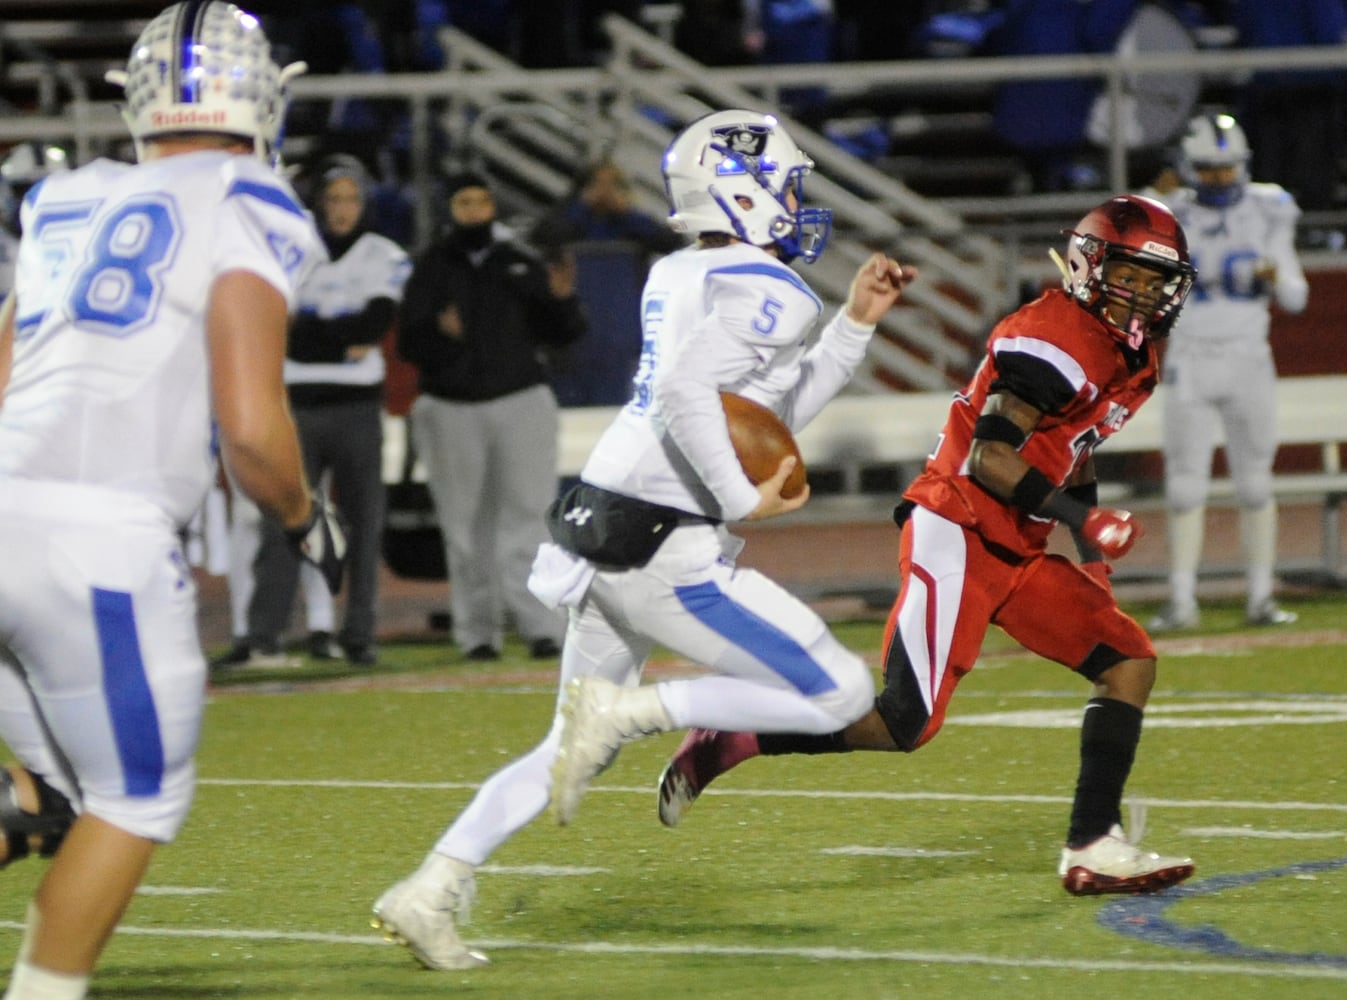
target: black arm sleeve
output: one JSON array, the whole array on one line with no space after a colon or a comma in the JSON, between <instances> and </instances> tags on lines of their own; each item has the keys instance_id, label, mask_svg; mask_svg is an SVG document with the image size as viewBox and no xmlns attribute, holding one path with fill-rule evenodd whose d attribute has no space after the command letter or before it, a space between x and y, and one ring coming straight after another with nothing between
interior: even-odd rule
<instances>
[{"instance_id":1,"label":"black arm sleeve","mask_svg":"<svg viewBox=\"0 0 1347 1000\"><path fill-rule=\"evenodd\" d=\"M1009 351L997 354L995 360L997 376L988 388L990 393L1009 392L1045 414L1059 414L1076 395L1076 390L1059 370L1048 361L1025 353Z\"/></svg>"},{"instance_id":2,"label":"black arm sleeve","mask_svg":"<svg viewBox=\"0 0 1347 1000\"><path fill-rule=\"evenodd\" d=\"M443 364L452 347L449 340L439 331L438 316L447 303L444 273L435 258L429 254L417 260L407 283L398 315L397 353L402 359L423 370Z\"/></svg>"}]
</instances>

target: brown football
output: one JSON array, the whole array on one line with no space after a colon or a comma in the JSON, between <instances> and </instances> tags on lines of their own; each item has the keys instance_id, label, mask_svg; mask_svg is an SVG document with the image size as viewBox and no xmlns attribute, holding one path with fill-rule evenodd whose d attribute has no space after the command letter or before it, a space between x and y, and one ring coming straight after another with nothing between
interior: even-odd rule
<instances>
[{"instance_id":1,"label":"brown football","mask_svg":"<svg viewBox=\"0 0 1347 1000\"><path fill-rule=\"evenodd\" d=\"M804 489L807 479L805 466L795 439L783 421L769 409L744 397L721 391L720 396L733 446L747 477L756 485L770 478L775 472L783 458L793 454L797 459L797 464L784 485L781 494L786 499L795 497Z\"/></svg>"}]
</instances>

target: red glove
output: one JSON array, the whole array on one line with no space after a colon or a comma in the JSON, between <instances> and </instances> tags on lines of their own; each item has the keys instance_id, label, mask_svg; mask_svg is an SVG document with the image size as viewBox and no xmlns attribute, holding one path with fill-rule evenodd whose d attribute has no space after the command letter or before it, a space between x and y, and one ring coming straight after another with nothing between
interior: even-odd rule
<instances>
[{"instance_id":1,"label":"red glove","mask_svg":"<svg viewBox=\"0 0 1347 1000\"><path fill-rule=\"evenodd\" d=\"M1109 564L1101 560L1097 560L1080 564L1081 569L1096 582L1107 590L1112 590L1108 579L1114 570Z\"/></svg>"},{"instance_id":2,"label":"red glove","mask_svg":"<svg viewBox=\"0 0 1347 1000\"><path fill-rule=\"evenodd\" d=\"M1143 532L1142 526L1134 520L1129 512L1093 507L1086 516L1081 529L1081 536L1107 558L1116 559L1126 554Z\"/></svg>"}]
</instances>

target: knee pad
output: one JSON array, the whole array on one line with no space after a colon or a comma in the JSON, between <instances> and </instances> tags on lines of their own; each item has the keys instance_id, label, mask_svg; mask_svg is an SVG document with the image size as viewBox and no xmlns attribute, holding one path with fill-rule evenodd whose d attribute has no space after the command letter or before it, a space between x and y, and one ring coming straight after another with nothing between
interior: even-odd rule
<instances>
[{"instance_id":1,"label":"knee pad","mask_svg":"<svg viewBox=\"0 0 1347 1000\"><path fill-rule=\"evenodd\" d=\"M1180 513L1201 507L1205 504L1210 484L1209 479L1204 476L1176 471L1170 471L1166 488L1168 507Z\"/></svg>"},{"instance_id":2,"label":"knee pad","mask_svg":"<svg viewBox=\"0 0 1347 1000\"><path fill-rule=\"evenodd\" d=\"M1272 478L1270 472L1261 470L1255 474L1249 474L1235 480L1235 496L1240 507L1251 510L1260 510L1273 500Z\"/></svg>"},{"instance_id":3,"label":"knee pad","mask_svg":"<svg viewBox=\"0 0 1347 1000\"><path fill-rule=\"evenodd\" d=\"M0 834L5 837L8 849L7 857L0 866L27 857L30 852L30 837L40 837L39 854L45 858L55 854L76 815L69 801L63 794L52 787L40 776L30 771L26 772L34 783L39 801L38 813L29 813L19 806L18 788L9 769L0 767Z\"/></svg>"}]
</instances>

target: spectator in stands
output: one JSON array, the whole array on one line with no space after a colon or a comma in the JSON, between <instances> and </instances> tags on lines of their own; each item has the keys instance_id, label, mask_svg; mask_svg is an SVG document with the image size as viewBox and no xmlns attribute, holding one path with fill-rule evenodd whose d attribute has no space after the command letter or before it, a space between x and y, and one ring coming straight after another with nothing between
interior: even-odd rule
<instances>
[{"instance_id":1,"label":"spectator in stands","mask_svg":"<svg viewBox=\"0 0 1347 1000\"><path fill-rule=\"evenodd\" d=\"M621 167L606 157L583 170L573 193L535 224L530 240L548 260L559 261L569 252L576 256L578 291L591 321L587 335L555 359L552 384L563 406L621 405L628 400L641 349L640 295L651 259L681 248L685 240L669 228L666 220L655 218L633 207L629 182Z\"/></svg>"},{"instance_id":2,"label":"spectator in stands","mask_svg":"<svg viewBox=\"0 0 1347 1000\"><path fill-rule=\"evenodd\" d=\"M558 412L541 352L544 347L569 345L583 335L587 324L575 292L574 262L545 263L513 241L511 232L496 221L496 206L486 178L468 171L451 178L448 184L452 229L417 258L403 300L397 342L399 354L418 369L420 394L411 411L413 441L428 470L428 482L445 546L451 589L451 609L455 640L470 659L491 660L501 656L506 606L534 658L556 656L565 620L544 607L525 586L537 548L547 538L542 515L556 494Z\"/></svg>"},{"instance_id":3,"label":"spectator in stands","mask_svg":"<svg viewBox=\"0 0 1347 1000\"><path fill-rule=\"evenodd\" d=\"M1295 615L1278 607L1273 598L1278 510L1271 490L1272 467L1277 447L1274 362L1268 339L1272 302L1293 313L1305 309L1309 289L1294 247L1295 222L1300 213L1294 200L1280 185L1249 182L1250 147L1241 128L1228 114L1194 116L1181 142L1180 177L1185 185L1162 195L1188 233L1197 280L1191 299L1175 327L1165 360L1164 454L1170 557L1170 604L1150 625L1151 632L1195 627L1199 621L1196 589L1217 425L1224 427L1226 455L1236 488L1247 577L1246 620L1251 625L1279 625L1295 621Z\"/></svg>"},{"instance_id":4,"label":"spectator in stands","mask_svg":"<svg viewBox=\"0 0 1347 1000\"><path fill-rule=\"evenodd\" d=\"M1255 73L1245 88L1242 120L1248 131L1252 153L1252 176L1287 187L1303 210L1329 209L1336 200L1343 107L1344 77L1341 70L1278 70ZM1347 10L1342 0L1280 0L1275 5L1259 0L1235 0L1231 4L1231 22L1238 31L1238 45L1243 48L1342 45L1347 39Z\"/></svg>"},{"instance_id":5,"label":"spectator in stands","mask_svg":"<svg viewBox=\"0 0 1347 1000\"><path fill-rule=\"evenodd\" d=\"M1085 127L1093 101L1101 88L1100 80L1088 77L1016 80L999 85L993 107L993 127L1002 140L1025 156L1037 190L1052 190L1073 187L1073 172L1085 143ZM994 25L986 43L986 54L1001 56L1056 55L1111 52L1138 7L1138 0L1094 0L1088 4L1075 0L1006 0L1003 8L988 15Z\"/></svg>"},{"instance_id":6,"label":"spectator in stands","mask_svg":"<svg viewBox=\"0 0 1347 1000\"><path fill-rule=\"evenodd\" d=\"M565 245L579 242L616 240L634 243L648 256L661 256L682 247L685 241L670 229L666 220L656 219L633 207L630 183L623 169L610 159L604 158L586 168L579 177L572 194L539 221L531 235L531 242L551 258L558 258Z\"/></svg>"},{"instance_id":7,"label":"spectator in stands","mask_svg":"<svg viewBox=\"0 0 1347 1000\"><path fill-rule=\"evenodd\" d=\"M760 58L765 42L756 13L756 0L684 0L682 16L675 27L674 41L677 48L695 60L709 66L743 65L755 62Z\"/></svg>"},{"instance_id":8,"label":"spectator in stands","mask_svg":"<svg viewBox=\"0 0 1347 1000\"><path fill-rule=\"evenodd\" d=\"M349 584L340 644L349 663L368 667L376 663L375 622L385 499L382 478L382 406L385 363L379 345L392 324L410 268L408 256L395 242L369 231L364 219L369 176L358 159L337 155L320 164L316 216L331 261L317 267L299 290L298 310L288 338L285 378L310 480L316 483L327 475L349 521ZM249 610L250 637L257 648L276 648L289 619L301 568L282 532L263 520L261 548L254 563L256 587ZM310 635L310 651L326 658L332 636Z\"/></svg>"}]
</instances>

